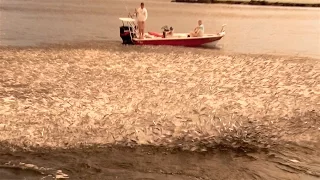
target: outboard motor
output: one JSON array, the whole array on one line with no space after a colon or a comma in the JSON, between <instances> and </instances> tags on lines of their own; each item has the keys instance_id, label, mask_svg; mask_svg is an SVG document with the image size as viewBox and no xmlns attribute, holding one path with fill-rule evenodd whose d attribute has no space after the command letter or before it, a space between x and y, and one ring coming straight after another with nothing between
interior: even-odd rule
<instances>
[{"instance_id":1,"label":"outboard motor","mask_svg":"<svg viewBox=\"0 0 320 180\"><path fill-rule=\"evenodd\" d=\"M120 26L120 37L122 38L123 42L123 44L133 44L132 38L136 38L136 34L134 32L132 27L128 26ZM130 35L131 32L131 37Z\"/></svg>"}]
</instances>

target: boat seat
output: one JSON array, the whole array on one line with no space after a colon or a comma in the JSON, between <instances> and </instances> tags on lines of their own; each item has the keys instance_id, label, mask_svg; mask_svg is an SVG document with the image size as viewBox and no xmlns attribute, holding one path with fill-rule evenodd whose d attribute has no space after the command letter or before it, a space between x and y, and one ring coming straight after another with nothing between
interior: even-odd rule
<instances>
[{"instance_id":1,"label":"boat seat","mask_svg":"<svg viewBox=\"0 0 320 180\"><path fill-rule=\"evenodd\" d=\"M156 37L162 37L163 35L159 33L155 32L149 32L147 33Z\"/></svg>"}]
</instances>

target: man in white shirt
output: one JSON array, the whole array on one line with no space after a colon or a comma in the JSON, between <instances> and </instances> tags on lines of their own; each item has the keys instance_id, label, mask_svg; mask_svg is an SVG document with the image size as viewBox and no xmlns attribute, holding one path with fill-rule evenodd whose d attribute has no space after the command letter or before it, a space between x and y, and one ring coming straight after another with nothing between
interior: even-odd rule
<instances>
[{"instance_id":1,"label":"man in white shirt","mask_svg":"<svg viewBox=\"0 0 320 180\"><path fill-rule=\"evenodd\" d=\"M147 10L144 6L144 5L143 1L138 9L136 9L136 15L138 22L139 38L142 39L143 39L145 26L145 21L147 20L148 14Z\"/></svg>"}]
</instances>

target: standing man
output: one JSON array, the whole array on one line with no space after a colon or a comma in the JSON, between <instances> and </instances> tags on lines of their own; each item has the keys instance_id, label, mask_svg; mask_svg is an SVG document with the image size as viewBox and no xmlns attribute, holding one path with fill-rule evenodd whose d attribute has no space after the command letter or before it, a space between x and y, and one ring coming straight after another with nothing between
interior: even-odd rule
<instances>
[{"instance_id":1,"label":"standing man","mask_svg":"<svg viewBox=\"0 0 320 180\"><path fill-rule=\"evenodd\" d=\"M145 22L147 20L148 14L147 10L144 6L144 5L143 1L140 5L140 6L137 10L136 8L136 13L135 11L137 18L138 22L139 38L142 39L143 39L144 36Z\"/></svg>"}]
</instances>

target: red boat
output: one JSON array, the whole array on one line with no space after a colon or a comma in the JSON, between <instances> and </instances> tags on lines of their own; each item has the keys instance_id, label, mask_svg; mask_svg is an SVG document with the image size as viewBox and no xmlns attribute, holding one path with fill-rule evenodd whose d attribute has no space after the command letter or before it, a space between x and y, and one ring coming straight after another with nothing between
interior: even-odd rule
<instances>
[{"instance_id":1,"label":"red boat","mask_svg":"<svg viewBox=\"0 0 320 180\"><path fill-rule=\"evenodd\" d=\"M123 24L124 25L120 27L120 36L123 40L123 44L146 45L159 45L182 46L200 46L206 44L210 44L215 45L221 38L225 36L224 25L223 25L221 30L219 33L215 34L205 34L201 37L188 37L188 33L173 33L170 35L165 36L165 33L149 32L145 34L143 39L141 39L137 38L136 33L135 23L135 19L129 18L119 18L122 22Z\"/></svg>"}]
</instances>

